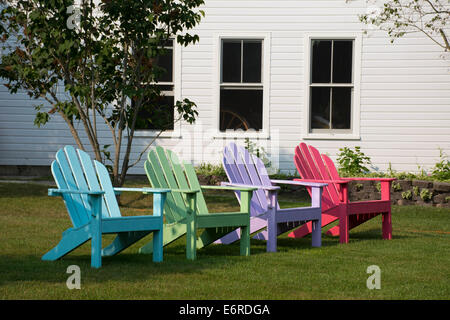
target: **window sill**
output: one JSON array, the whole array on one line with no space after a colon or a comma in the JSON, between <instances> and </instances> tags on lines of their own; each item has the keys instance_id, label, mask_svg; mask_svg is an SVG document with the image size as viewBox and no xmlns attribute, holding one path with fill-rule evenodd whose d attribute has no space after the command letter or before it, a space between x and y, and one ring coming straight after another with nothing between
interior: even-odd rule
<instances>
[{"instance_id":1,"label":"window sill","mask_svg":"<svg viewBox=\"0 0 450 320\"><path fill-rule=\"evenodd\" d=\"M346 134L306 134L301 137L305 140L361 140L361 139L360 135Z\"/></svg>"},{"instance_id":2,"label":"window sill","mask_svg":"<svg viewBox=\"0 0 450 320\"><path fill-rule=\"evenodd\" d=\"M134 136L134 137L139 138L154 138L158 136L159 131L149 130L138 130L140 131L135 131ZM181 138L181 135L179 131L175 131L171 130L172 131L166 131L161 133L161 135L157 138Z\"/></svg>"},{"instance_id":3,"label":"window sill","mask_svg":"<svg viewBox=\"0 0 450 320\"><path fill-rule=\"evenodd\" d=\"M213 136L214 139L247 139L245 138L254 139L270 139L269 133L265 131L256 132L256 131L251 132L239 131L230 131L226 132L216 132Z\"/></svg>"}]
</instances>

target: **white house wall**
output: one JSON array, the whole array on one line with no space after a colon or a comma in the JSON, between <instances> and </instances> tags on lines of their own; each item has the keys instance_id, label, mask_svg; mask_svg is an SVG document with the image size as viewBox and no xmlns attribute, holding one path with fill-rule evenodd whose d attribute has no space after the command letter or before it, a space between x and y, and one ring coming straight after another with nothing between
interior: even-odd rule
<instances>
[{"instance_id":1,"label":"white house wall","mask_svg":"<svg viewBox=\"0 0 450 320\"><path fill-rule=\"evenodd\" d=\"M218 54L216 46L218 35L229 34L237 36L256 33L268 35L270 61L266 61L268 79L268 128L265 135L254 135L252 139L275 157L271 160L285 171L294 171L293 156L295 146L302 141L312 144L335 159L340 147L361 146L362 151L371 158L376 170L386 170L390 162L393 169L400 171L417 171L419 167L429 169L439 160L439 147L450 156L450 58L443 59L441 49L421 34L414 34L391 43L384 32L370 30L367 35L362 33L362 29L367 27L358 22L357 14L366 12L365 1L352 1L348 3L344 0L257 0L253 1L231 0L207 0L203 8L206 14L200 25L193 31L201 37L199 43L180 49L175 80L179 98L189 98L197 103L199 114L196 126L184 124L175 132L157 140L157 144L168 147L179 153L182 158L196 163L220 161L222 148L229 141L217 134L217 116ZM306 62L305 35L318 32L323 34L361 33L360 96L359 134L357 138L345 139L305 139L304 130L306 108L305 101L305 76L308 66ZM5 87L0 86L0 165L49 165L56 151L65 144L75 144L63 121L57 117L43 128L33 126L34 114L33 103L24 92L10 96ZM134 159L152 138L143 136L135 138L132 155ZM105 137L101 144L110 144L108 128L100 127L98 136ZM142 162L129 173L143 173ZM243 139L236 140L243 144Z\"/></svg>"}]
</instances>

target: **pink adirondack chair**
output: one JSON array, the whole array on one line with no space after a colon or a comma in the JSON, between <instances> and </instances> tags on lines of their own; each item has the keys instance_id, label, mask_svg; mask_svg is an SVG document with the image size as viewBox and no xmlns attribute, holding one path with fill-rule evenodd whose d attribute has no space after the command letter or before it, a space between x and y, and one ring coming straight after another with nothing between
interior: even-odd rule
<instances>
[{"instance_id":1,"label":"pink adirondack chair","mask_svg":"<svg viewBox=\"0 0 450 320\"><path fill-rule=\"evenodd\" d=\"M293 179L305 182L318 182L329 183L324 188L322 196L322 227L323 227L339 219L339 225L328 230L327 234L336 236L339 235L340 243L348 243L349 239L349 230L382 213L382 235L383 239L392 239L392 233L390 189L391 182L397 179L389 178L341 178L339 175L333 162L327 155L319 153L317 149L304 143L300 143L295 149L294 161L297 169L302 179ZM379 181L381 185L381 200L360 201L356 202L349 202L348 197L348 183L354 180L366 180ZM310 233L311 227L310 222L288 234L289 237L297 238L302 237Z\"/></svg>"}]
</instances>

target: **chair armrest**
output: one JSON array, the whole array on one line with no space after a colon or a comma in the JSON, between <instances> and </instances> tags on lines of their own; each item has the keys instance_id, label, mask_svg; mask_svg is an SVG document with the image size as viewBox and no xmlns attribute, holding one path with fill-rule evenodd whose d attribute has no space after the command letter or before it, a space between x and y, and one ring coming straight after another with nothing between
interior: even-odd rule
<instances>
[{"instance_id":1,"label":"chair armrest","mask_svg":"<svg viewBox=\"0 0 450 320\"><path fill-rule=\"evenodd\" d=\"M145 194L156 193L167 193L171 191L170 189L158 188L128 188L116 187L118 188L114 188L114 192L117 194L123 191L134 192L141 192Z\"/></svg>"},{"instance_id":2,"label":"chair armrest","mask_svg":"<svg viewBox=\"0 0 450 320\"><path fill-rule=\"evenodd\" d=\"M397 180L396 178L375 178L377 177L372 178L366 177L351 177L347 178L340 178L344 180L355 181L376 181L385 182L389 182Z\"/></svg>"},{"instance_id":3,"label":"chair armrest","mask_svg":"<svg viewBox=\"0 0 450 320\"><path fill-rule=\"evenodd\" d=\"M277 186L270 186L254 185L250 185L233 183L225 182L221 182L221 184L222 186L241 187L245 188L252 187L269 191L273 191L278 190L281 188Z\"/></svg>"},{"instance_id":4,"label":"chair armrest","mask_svg":"<svg viewBox=\"0 0 450 320\"><path fill-rule=\"evenodd\" d=\"M64 194L84 194L96 196L102 195L106 192L100 190L96 191L86 190L79 190L59 189L48 189L48 195L51 196L60 196Z\"/></svg>"},{"instance_id":5,"label":"chair armrest","mask_svg":"<svg viewBox=\"0 0 450 320\"><path fill-rule=\"evenodd\" d=\"M259 189L256 187L244 186L240 187L224 186L201 186L202 189L224 190L241 191L253 191Z\"/></svg>"},{"instance_id":6,"label":"chair armrest","mask_svg":"<svg viewBox=\"0 0 450 320\"><path fill-rule=\"evenodd\" d=\"M176 192L188 194L195 194L201 191L198 189L170 189L171 192Z\"/></svg>"},{"instance_id":7,"label":"chair armrest","mask_svg":"<svg viewBox=\"0 0 450 320\"><path fill-rule=\"evenodd\" d=\"M303 180L299 180L295 179L293 180L271 180L272 183L277 184L283 184L300 185L312 187L323 187L328 185L327 183L311 182Z\"/></svg>"},{"instance_id":8,"label":"chair armrest","mask_svg":"<svg viewBox=\"0 0 450 320\"><path fill-rule=\"evenodd\" d=\"M305 179L294 179L294 181L305 182L321 183L325 183L329 184L331 183L342 184L344 185L349 183L349 181L343 180L342 179L336 180L323 180Z\"/></svg>"}]
</instances>

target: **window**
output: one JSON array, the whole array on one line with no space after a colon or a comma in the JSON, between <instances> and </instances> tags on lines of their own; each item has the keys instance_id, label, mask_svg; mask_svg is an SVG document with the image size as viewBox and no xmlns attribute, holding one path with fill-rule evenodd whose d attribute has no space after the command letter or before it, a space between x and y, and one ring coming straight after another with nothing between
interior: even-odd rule
<instances>
[{"instance_id":1,"label":"window","mask_svg":"<svg viewBox=\"0 0 450 320\"><path fill-rule=\"evenodd\" d=\"M245 131L251 129L258 131L263 130L263 67L263 39L221 39L220 68L220 107L219 130L221 131L241 129Z\"/></svg>"},{"instance_id":2,"label":"window","mask_svg":"<svg viewBox=\"0 0 450 320\"><path fill-rule=\"evenodd\" d=\"M153 64L159 68L158 78L156 84L161 92L161 96L155 97L153 96L145 98L136 122L136 130L174 130L174 105L175 101L174 96L174 55L173 40L168 40L164 47L164 54L161 55L154 59Z\"/></svg>"},{"instance_id":3,"label":"window","mask_svg":"<svg viewBox=\"0 0 450 320\"><path fill-rule=\"evenodd\" d=\"M354 124L353 117L355 107L354 98L355 87L354 78L354 47L355 39L318 39L310 38L310 56L309 103L309 133L352 133Z\"/></svg>"}]
</instances>

